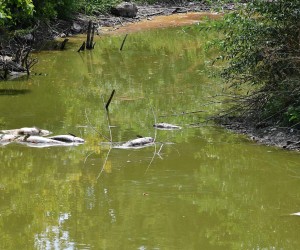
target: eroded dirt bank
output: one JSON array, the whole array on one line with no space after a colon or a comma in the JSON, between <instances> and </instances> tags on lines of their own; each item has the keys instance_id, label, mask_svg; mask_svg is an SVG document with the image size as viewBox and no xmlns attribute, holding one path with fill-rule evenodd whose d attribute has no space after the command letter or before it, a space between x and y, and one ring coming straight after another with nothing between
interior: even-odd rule
<instances>
[{"instance_id":1,"label":"eroded dirt bank","mask_svg":"<svg viewBox=\"0 0 300 250\"><path fill-rule=\"evenodd\" d=\"M285 149L290 150L300 151L300 130L294 127L283 127L276 125L265 125L246 122L239 118L233 117L235 118L229 118L220 122L221 126L236 133L247 135L250 139L260 144L269 146L273 146Z\"/></svg>"}]
</instances>

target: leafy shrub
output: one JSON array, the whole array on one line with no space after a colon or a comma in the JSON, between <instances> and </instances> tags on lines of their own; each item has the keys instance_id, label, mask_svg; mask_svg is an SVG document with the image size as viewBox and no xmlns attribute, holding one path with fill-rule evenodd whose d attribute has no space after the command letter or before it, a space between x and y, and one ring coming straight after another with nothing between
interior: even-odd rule
<instances>
[{"instance_id":1,"label":"leafy shrub","mask_svg":"<svg viewBox=\"0 0 300 250\"><path fill-rule=\"evenodd\" d=\"M255 118L255 121L262 120L283 123L294 124L299 121L300 99L300 46L299 42L300 32L300 1L287 1L283 0L269 1L253 0L246 4L240 5L236 11L225 16L223 26L225 38L219 44L222 49L222 58L228 59L228 67L224 69L222 76L234 87L238 88L251 86L251 90L248 95L240 100L240 111L251 119Z\"/></svg>"},{"instance_id":2,"label":"leafy shrub","mask_svg":"<svg viewBox=\"0 0 300 250\"><path fill-rule=\"evenodd\" d=\"M34 10L34 6L31 0L2 0L0 3L0 26L4 26L6 24L10 25L11 24L22 24L22 22L26 22L28 18L32 16Z\"/></svg>"},{"instance_id":3,"label":"leafy shrub","mask_svg":"<svg viewBox=\"0 0 300 250\"><path fill-rule=\"evenodd\" d=\"M75 11L78 9L79 5L78 1L74 0L33 0L33 1L35 8L35 16L39 18L43 17L44 18L53 18L57 17L62 18L69 18L73 13Z\"/></svg>"},{"instance_id":4,"label":"leafy shrub","mask_svg":"<svg viewBox=\"0 0 300 250\"><path fill-rule=\"evenodd\" d=\"M116 5L121 2L123 2L120 0L83 0L81 3L82 8L86 14L93 14L95 11L104 13L110 10L111 7Z\"/></svg>"}]
</instances>

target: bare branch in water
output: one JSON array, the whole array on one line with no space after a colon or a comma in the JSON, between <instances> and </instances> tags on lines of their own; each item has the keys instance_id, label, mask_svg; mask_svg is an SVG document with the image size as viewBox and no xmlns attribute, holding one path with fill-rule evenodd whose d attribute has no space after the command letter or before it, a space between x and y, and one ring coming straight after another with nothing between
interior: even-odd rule
<instances>
[{"instance_id":1,"label":"bare branch in water","mask_svg":"<svg viewBox=\"0 0 300 250\"><path fill-rule=\"evenodd\" d=\"M129 34L126 34L122 42L120 49L120 51L122 51L124 44L128 35Z\"/></svg>"},{"instance_id":2,"label":"bare branch in water","mask_svg":"<svg viewBox=\"0 0 300 250\"><path fill-rule=\"evenodd\" d=\"M158 116L161 117L176 116L184 115L193 114L194 114L202 112L206 112L202 110L198 110L198 111L185 112L184 110L183 112L176 114L170 114Z\"/></svg>"},{"instance_id":3,"label":"bare branch in water","mask_svg":"<svg viewBox=\"0 0 300 250\"><path fill-rule=\"evenodd\" d=\"M106 109L106 113L105 111L108 125L108 127L110 135L110 142L112 142L112 134L109 118L109 113L107 111ZM105 107L104 97L102 95L103 106Z\"/></svg>"},{"instance_id":4,"label":"bare branch in water","mask_svg":"<svg viewBox=\"0 0 300 250\"><path fill-rule=\"evenodd\" d=\"M108 111L108 108L115 93L115 88L112 92L110 97L105 106L106 111Z\"/></svg>"},{"instance_id":5,"label":"bare branch in water","mask_svg":"<svg viewBox=\"0 0 300 250\"><path fill-rule=\"evenodd\" d=\"M102 134L99 130L95 129L95 127L93 127L89 119L88 118L87 112L85 108L85 116L89 126L97 133L99 134L104 138L109 141L109 138Z\"/></svg>"},{"instance_id":6,"label":"bare branch in water","mask_svg":"<svg viewBox=\"0 0 300 250\"><path fill-rule=\"evenodd\" d=\"M99 179L101 175L104 170L106 164L111 150L112 148L111 146L107 154L104 162L100 172L96 179L98 182L98 178Z\"/></svg>"}]
</instances>

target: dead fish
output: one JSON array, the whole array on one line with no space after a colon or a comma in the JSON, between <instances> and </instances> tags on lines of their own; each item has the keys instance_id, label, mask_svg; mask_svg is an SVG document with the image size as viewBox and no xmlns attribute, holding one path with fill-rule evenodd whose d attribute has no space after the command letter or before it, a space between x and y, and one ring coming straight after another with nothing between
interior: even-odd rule
<instances>
[{"instance_id":1,"label":"dead fish","mask_svg":"<svg viewBox=\"0 0 300 250\"><path fill-rule=\"evenodd\" d=\"M4 134L19 135L33 135L46 136L51 134L53 132L51 132L47 130L40 129L36 127L24 127L19 129L5 130L0 130L0 133Z\"/></svg>"},{"instance_id":2,"label":"dead fish","mask_svg":"<svg viewBox=\"0 0 300 250\"><path fill-rule=\"evenodd\" d=\"M50 139L63 142L68 143L84 143L85 141L85 140L72 134L68 134L70 135L59 135L48 137Z\"/></svg>"},{"instance_id":3,"label":"dead fish","mask_svg":"<svg viewBox=\"0 0 300 250\"><path fill-rule=\"evenodd\" d=\"M0 134L0 145L6 145L12 142L17 138L20 136L18 135L4 134Z\"/></svg>"},{"instance_id":4,"label":"dead fish","mask_svg":"<svg viewBox=\"0 0 300 250\"><path fill-rule=\"evenodd\" d=\"M289 214L295 216L300 216L300 212L296 212L296 213Z\"/></svg>"},{"instance_id":5,"label":"dead fish","mask_svg":"<svg viewBox=\"0 0 300 250\"><path fill-rule=\"evenodd\" d=\"M167 130L172 130L181 129L181 127L176 125L165 123L156 123L158 124L155 124L152 126L158 129Z\"/></svg>"},{"instance_id":6,"label":"dead fish","mask_svg":"<svg viewBox=\"0 0 300 250\"><path fill-rule=\"evenodd\" d=\"M122 147L136 147L148 145L153 143L154 142L154 138L150 137L141 137L143 138L139 138L128 141L126 143L122 144Z\"/></svg>"},{"instance_id":7,"label":"dead fish","mask_svg":"<svg viewBox=\"0 0 300 250\"><path fill-rule=\"evenodd\" d=\"M48 138L43 137L39 136L35 136L25 135L27 136L22 136L15 139L16 142L23 143L35 144L56 145L62 145L66 143L59 141Z\"/></svg>"}]
</instances>

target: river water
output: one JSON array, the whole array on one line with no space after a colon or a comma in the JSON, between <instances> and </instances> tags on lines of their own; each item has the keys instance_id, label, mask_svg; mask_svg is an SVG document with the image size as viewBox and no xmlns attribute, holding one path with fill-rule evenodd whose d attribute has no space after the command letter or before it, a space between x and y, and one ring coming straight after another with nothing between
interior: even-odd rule
<instances>
[{"instance_id":1,"label":"river water","mask_svg":"<svg viewBox=\"0 0 300 250\"><path fill-rule=\"evenodd\" d=\"M300 211L300 160L299 153L258 145L243 136L234 134L204 121L210 115L224 107L213 96L221 93L224 86L221 80L210 76L209 61L214 53L205 50L205 42L217 34L201 33L186 28L179 27L129 34L123 49L119 51L124 35L97 37L95 50L76 53L84 38L80 37L70 39L65 51L46 51L33 55L40 60L29 79L25 79L0 83L0 129L6 129L35 126L60 134L72 133L85 139L86 144L73 147L59 147L35 148L12 143L0 148L0 249L299 249L300 217L289 215ZM156 144L147 148L126 150L111 147L106 138L110 138L109 122L114 143L135 139L137 135L156 137ZM152 127L155 121L182 125L182 130L166 131L156 130ZM103 107L114 88L116 92L109 107L109 117L107 117Z\"/></svg>"}]
</instances>

